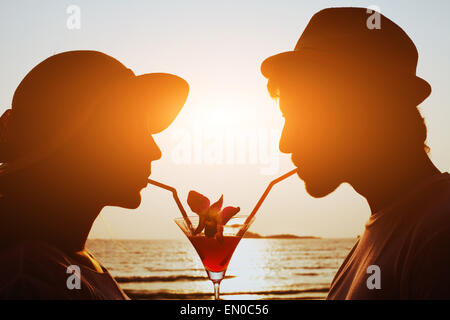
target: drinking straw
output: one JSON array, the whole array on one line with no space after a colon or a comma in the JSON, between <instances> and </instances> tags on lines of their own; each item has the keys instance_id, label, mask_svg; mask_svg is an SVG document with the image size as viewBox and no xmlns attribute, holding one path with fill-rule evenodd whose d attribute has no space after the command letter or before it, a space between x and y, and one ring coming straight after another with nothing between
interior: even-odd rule
<instances>
[{"instance_id":1,"label":"drinking straw","mask_svg":"<svg viewBox=\"0 0 450 320\"><path fill-rule=\"evenodd\" d=\"M297 172L297 168L292 170L277 178L270 182L263 194L260 198L252 211L245 221L245 222L241 231L243 231L245 227L253 218L264 201L270 191L274 185L283 180L289 177ZM148 179L149 183L156 186L167 190L171 192L176 203L183 217L184 218L189 229L193 232L192 224L188 217L184 208L178 196L175 188L154 180Z\"/></svg>"},{"instance_id":2,"label":"drinking straw","mask_svg":"<svg viewBox=\"0 0 450 320\"><path fill-rule=\"evenodd\" d=\"M177 194L177 190L173 187L167 185L151 179L147 179L149 183L156 186L167 190L171 192L172 192L173 197L187 225L191 232L193 232L194 228L193 230L192 224L188 217L186 212Z\"/></svg>"},{"instance_id":3,"label":"drinking straw","mask_svg":"<svg viewBox=\"0 0 450 320\"><path fill-rule=\"evenodd\" d=\"M250 214L245 221L244 226L248 224L253 218L257 212L263 202L274 185L283 180L289 177L297 172L297 169L294 169L277 178L270 182L260 199L258 201L254 208Z\"/></svg>"}]
</instances>

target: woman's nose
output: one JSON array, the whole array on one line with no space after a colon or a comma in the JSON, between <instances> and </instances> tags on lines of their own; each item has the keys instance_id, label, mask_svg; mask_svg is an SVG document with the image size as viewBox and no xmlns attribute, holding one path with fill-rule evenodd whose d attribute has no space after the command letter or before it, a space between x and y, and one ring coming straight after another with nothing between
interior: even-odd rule
<instances>
[{"instance_id":1,"label":"woman's nose","mask_svg":"<svg viewBox=\"0 0 450 320\"><path fill-rule=\"evenodd\" d=\"M149 160L153 161L157 160L161 158L162 154L160 149L154 140L152 136L150 139L150 155L151 159Z\"/></svg>"}]
</instances>

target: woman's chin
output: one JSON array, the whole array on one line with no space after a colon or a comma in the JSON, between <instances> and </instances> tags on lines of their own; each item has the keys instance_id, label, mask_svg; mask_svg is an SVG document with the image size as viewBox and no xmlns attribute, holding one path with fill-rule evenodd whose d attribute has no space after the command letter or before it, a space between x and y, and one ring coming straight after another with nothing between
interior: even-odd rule
<instances>
[{"instance_id":1,"label":"woman's chin","mask_svg":"<svg viewBox=\"0 0 450 320\"><path fill-rule=\"evenodd\" d=\"M120 200L117 200L111 205L129 209L134 209L138 208L141 203L141 196L139 192L135 192L126 196L122 196Z\"/></svg>"}]
</instances>

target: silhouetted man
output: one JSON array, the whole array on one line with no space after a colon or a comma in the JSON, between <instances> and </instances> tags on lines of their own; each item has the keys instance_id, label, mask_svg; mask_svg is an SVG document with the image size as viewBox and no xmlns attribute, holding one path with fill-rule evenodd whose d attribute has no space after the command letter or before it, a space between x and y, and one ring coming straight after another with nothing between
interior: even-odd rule
<instances>
[{"instance_id":1,"label":"silhouetted man","mask_svg":"<svg viewBox=\"0 0 450 320\"><path fill-rule=\"evenodd\" d=\"M2 165L0 169L0 299L126 299L127 297L105 268L85 249L85 243L93 223L104 206L138 207L141 201L140 192L146 185L151 171L151 162L160 158L161 153L151 135L165 129L175 118L187 98L189 87L184 80L174 75L158 73L137 76L114 58L96 51L72 51L55 55L43 61L29 72L15 91L11 110L7 110L0 120L0 161Z\"/></svg>"},{"instance_id":2,"label":"silhouetted man","mask_svg":"<svg viewBox=\"0 0 450 320\"><path fill-rule=\"evenodd\" d=\"M282 152L292 154L292 161L298 168L298 175L304 182L308 193L314 197L323 197L334 191L341 183L347 182L368 201L372 214L365 226L365 231L348 255L333 280L328 299L411 299L450 298L450 179L448 173L441 173L428 158L426 144L426 127L417 107L432 91L427 82L416 76L418 53L412 41L402 29L386 17L380 16L380 28L369 29L366 22L370 15L362 8L329 8L314 15L301 36L294 50L273 56L264 61L261 68L263 74L268 80L268 89L272 97L277 98L285 120L280 146Z\"/></svg>"}]
</instances>

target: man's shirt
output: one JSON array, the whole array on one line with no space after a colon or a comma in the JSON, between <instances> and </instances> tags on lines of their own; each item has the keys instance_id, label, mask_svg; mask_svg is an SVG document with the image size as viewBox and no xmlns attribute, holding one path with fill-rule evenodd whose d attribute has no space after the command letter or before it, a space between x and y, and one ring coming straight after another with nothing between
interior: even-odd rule
<instances>
[{"instance_id":1,"label":"man's shirt","mask_svg":"<svg viewBox=\"0 0 450 320\"><path fill-rule=\"evenodd\" d=\"M447 172L428 178L389 207L371 215L365 226L364 232L347 256L332 282L328 299L450 299L450 176Z\"/></svg>"}]
</instances>

